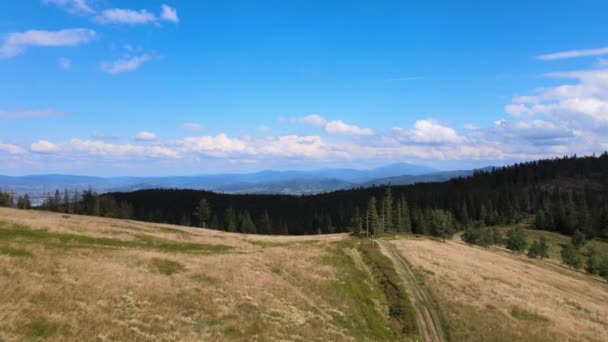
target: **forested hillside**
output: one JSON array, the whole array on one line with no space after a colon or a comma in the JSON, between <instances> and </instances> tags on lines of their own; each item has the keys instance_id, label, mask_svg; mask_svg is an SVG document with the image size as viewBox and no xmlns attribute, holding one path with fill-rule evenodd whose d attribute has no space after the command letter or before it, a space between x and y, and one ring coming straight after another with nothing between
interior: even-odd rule
<instances>
[{"instance_id":1,"label":"forested hillside","mask_svg":"<svg viewBox=\"0 0 608 342\"><path fill-rule=\"evenodd\" d=\"M427 183L403 186L360 188L307 196L271 195L232 195L205 191L156 189L99 195L86 191L81 195L56 192L46 200L44 207L53 210L206 227L230 231L266 234L308 234L342 232L353 230L371 233L382 231L410 231L415 233L445 236L456 230L474 224L492 225L509 223L534 217L538 228L571 234L578 229L590 237L608 237L608 152L599 156L571 157L522 163L477 173L470 177L454 179L443 183ZM0 203L18 202L5 194Z\"/></svg>"}]
</instances>

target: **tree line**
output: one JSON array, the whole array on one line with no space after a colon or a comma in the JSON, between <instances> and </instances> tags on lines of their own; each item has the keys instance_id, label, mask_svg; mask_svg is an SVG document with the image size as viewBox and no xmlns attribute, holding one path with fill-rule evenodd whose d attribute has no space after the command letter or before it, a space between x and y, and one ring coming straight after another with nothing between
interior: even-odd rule
<instances>
[{"instance_id":1,"label":"tree line","mask_svg":"<svg viewBox=\"0 0 608 342\"><path fill-rule=\"evenodd\" d=\"M351 189L305 196L213 193L209 191L169 189L152 189L130 192L98 194L89 189L82 192L57 191L45 200L42 208L50 210L204 227L229 231L266 234L318 234L353 231L358 234L372 235L382 232L409 232L446 238L456 231L480 225L489 226L514 223L532 217L537 228L572 235L577 230L589 237L608 238L608 152L598 156L579 157L575 156L521 163L474 173L471 177L453 179L442 183L424 183L402 186L385 185Z\"/></svg>"}]
</instances>

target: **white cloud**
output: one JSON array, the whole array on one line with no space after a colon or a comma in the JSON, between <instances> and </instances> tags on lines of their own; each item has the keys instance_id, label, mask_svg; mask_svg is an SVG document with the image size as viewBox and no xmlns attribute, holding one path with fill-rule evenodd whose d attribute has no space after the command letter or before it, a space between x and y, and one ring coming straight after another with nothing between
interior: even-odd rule
<instances>
[{"instance_id":1,"label":"white cloud","mask_svg":"<svg viewBox=\"0 0 608 342\"><path fill-rule=\"evenodd\" d=\"M180 127L185 130L190 131L202 131L203 129L203 128L200 124L194 123L185 123L180 126Z\"/></svg>"},{"instance_id":2,"label":"white cloud","mask_svg":"<svg viewBox=\"0 0 608 342\"><path fill-rule=\"evenodd\" d=\"M59 150L59 147L55 144L46 140L41 140L31 144L31 150L32 152L41 153L50 153L55 152Z\"/></svg>"},{"instance_id":3,"label":"white cloud","mask_svg":"<svg viewBox=\"0 0 608 342\"><path fill-rule=\"evenodd\" d=\"M75 46L90 42L96 38L96 32L89 29L77 28L75 29L66 29L57 31L31 30L23 32L17 32L9 34L0 48L0 58L10 58L18 55L24 52L29 47L48 47Z\"/></svg>"},{"instance_id":4,"label":"white cloud","mask_svg":"<svg viewBox=\"0 0 608 342\"><path fill-rule=\"evenodd\" d=\"M72 61L70 59L66 58L60 58L59 60L59 64L61 68L66 70L71 69L72 65Z\"/></svg>"},{"instance_id":5,"label":"white cloud","mask_svg":"<svg viewBox=\"0 0 608 342\"><path fill-rule=\"evenodd\" d=\"M175 23L179 23L179 20L176 9L173 8L165 4L162 4L161 9L161 16L160 14L161 19Z\"/></svg>"},{"instance_id":6,"label":"white cloud","mask_svg":"<svg viewBox=\"0 0 608 342\"><path fill-rule=\"evenodd\" d=\"M330 134L341 135L373 135L374 131L369 128L362 128L358 126L354 125L348 124L340 120L335 120L327 123L324 128L326 132Z\"/></svg>"},{"instance_id":7,"label":"white cloud","mask_svg":"<svg viewBox=\"0 0 608 342\"><path fill-rule=\"evenodd\" d=\"M152 132L142 131L135 135L134 139L138 141L153 141L157 139L157 138L156 134Z\"/></svg>"},{"instance_id":8,"label":"white cloud","mask_svg":"<svg viewBox=\"0 0 608 342\"><path fill-rule=\"evenodd\" d=\"M108 9L104 10L94 18L94 21L103 24L119 24L130 25L159 24L160 20L174 23L178 23L179 19L177 14L177 10L165 4L161 5L161 11L158 16L155 14L144 9L137 10L118 8Z\"/></svg>"},{"instance_id":9,"label":"white cloud","mask_svg":"<svg viewBox=\"0 0 608 342\"><path fill-rule=\"evenodd\" d=\"M47 5L53 5L58 7L72 14L79 15L86 15L91 14L95 12L89 5L86 0L42 0L43 3Z\"/></svg>"},{"instance_id":10,"label":"white cloud","mask_svg":"<svg viewBox=\"0 0 608 342\"><path fill-rule=\"evenodd\" d=\"M263 132L268 132L270 131L270 127L269 127L265 125L261 125L258 127L258 131L259 130Z\"/></svg>"},{"instance_id":11,"label":"white cloud","mask_svg":"<svg viewBox=\"0 0 608 342\"><path fill-rule=\"evenodd\" d=\"M414 124L413 129L407 130L397 127L393 128L393 132L403 141L412 143L423 144L456 144L464 141L464 138L456 133L454 129L440 124L439 121L432 119L425 119L423 120L417 120Z\"/></svg>"},{"instance_id":12,"label":"white cloud","mask_svg":"<svg viewBox=\"0 0 608 342\"><path fill-rule=\"evenodd\" d=\"M0 110L0 118L20 119L29 118L37 118L54 116L63 115L63 113L57 111L52 109L42 109L38 110L34 109L27 109L23 110L19 110L9 111Z\"/></svg>"},{"instance_id":13,"label":"white cloud","mask_svg":"<svg viewBox=\"0 0 608 342\"><path fill-rule=\"evenodd\" d=\"M555 60L583 57L593 56L608 55L608 47L604 47L600 48L590 49L574 50L564 51L553 53L541 55L536 58L546 61Z\"/></svg>"},{"instance_id":14,"label":"white cloud","mask_svg":"<svg viewBox=\"0 0 608 342\"><path fill-rule=\"evenodd\" d=\"M6 152L10 154L21 154L25 152L22 148L16 145L3 143L0 140L0 151L2 151Z\"/></svg>"},{"instance_id":15,"label":"white cloud","mask_svg":"<svg viewBox=\"0 0 608 342\"><path fill-rule=\"evenodd\" d=\"M480 127L474 124L468 123L466 125L465 123L463 127L468 130L479 130L480 128Z\"/></svg>"},{"instance_id":16,"label":"white cloud","mask_svg":"<svg viewBox=\"0 0 608 342\"><path fill-rule=\"evenodd\" d=\"M151 57L147 54L142 54L144 55L130 57L109 62L101 62L100 65L102 71L112 74L116 74L133 71L137 70L141 65L151 60Z\"/></svg>"},{"instance_id":17,"label":"white cloud","mask_svg":"<svg viewBox=\"0 0 608 342\"><path fill-rule=\"evenodd\" d=\"M157 22L156 16L152 13L144 9L138 11L136 10L115 8L113 9L108 9L104 10L98 15L93 19L96 21L103 24L120 24L133 25L153 23Z\"/></svg>"},{"instance_id":18,"label":"white cloud","mask_svg":"<svg viewBox=\"0 0 608 342\"><path fill-rule=\"evenodd\" d=\"M316 114L312 114L295 120L297 122L309 124L317 126L323 126L326 124L327 120L321 116Z\"/></svg>"},{"instance_id":19,"label":"white cloud","mask_svg":"<svg viewBox=\"0 0 608 342\"><path fill-rule=\"evenodd\" d=\"M528 101L522 101L520 96L515 98L505 107L505 111L513 116L532 115L543 115L551 117L555 120L566 121L575 127L580 126L581 128L595 126L604 126L608 124L608 69L596 69L592 70L552 73L546 74L547 77L573 79L578 82L574 84L568 84L538 89L534 95L523 97Z\"/></svg>"},{"instance_id":20,"label":"white cloud","mask_svg":"<svg viewBox=\"0 0 608 342\"><path fill-rule=\"evenodd\" d=\"M287 119L289 122L296 123L302 123L320 127L323 127L326 133L336 135L357 135L362 136L375 134L373 130L369 128L363 128L352 124L348 124L341 120L335 120L329 121L325 118L317 114L311 114L304 117ZM280 122L288 121L283 118L279 118Z\"/></svg>"}]
</instances>

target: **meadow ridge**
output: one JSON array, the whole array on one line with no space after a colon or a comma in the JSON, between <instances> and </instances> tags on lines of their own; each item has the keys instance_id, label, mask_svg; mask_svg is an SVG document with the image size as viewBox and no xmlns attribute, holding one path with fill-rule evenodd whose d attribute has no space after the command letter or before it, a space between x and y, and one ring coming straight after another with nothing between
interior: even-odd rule
<instances>
[{"instance_id":1,"label":"meadow ridge","mask_svg":"<svg viewBox=\"0 0 608 342\"><path fill-rule=\"evenodd\" d=\"M345 234L306 236L264 236L239 234L134 221L0 208L0 340L5 341L32 340L154 340L173 341L218 340L337 340L341 341L450 340L604 340L608 332L608 286L603 280L570 270L552 260L534 261L495 247L487 249L469 246L457 240L442 242L408 235L378 239L381 249L374 242L349 237ZM407 279L388 249L398 252L404 265L412 270L414 277ZM437 330L433 332L417 313L432 310ZM412 279L425 294L422 298L412 292Z\"/></svg>"}]
</instances>

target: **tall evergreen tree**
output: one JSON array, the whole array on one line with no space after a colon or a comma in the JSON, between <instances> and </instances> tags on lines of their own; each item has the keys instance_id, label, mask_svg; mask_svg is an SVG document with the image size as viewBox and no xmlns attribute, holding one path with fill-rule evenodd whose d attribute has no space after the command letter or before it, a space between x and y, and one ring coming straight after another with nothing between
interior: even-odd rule
<instances>
[{"instance_id":1,"label":"tall evergreen tree","mask_svg":"<svg viewBox=\"0 0 608 342\"><path fill-rule=\"evenodd\" d=\"M270 218L267 210L263 210L258 220L258 224L256 225L257 231L257 233L262 234L271 234L272 232L271 220Z\"/></svg>"},{"instance_id":2,"label":"tall evergreen tree","mask_svg":"<svg viewBox=\"0 0 608 342\"><path fill-rule=\"evenodd\" d=\"M211 221L212 212L211 208L207 199L204 198L199 201L199 205L195 208L194 216L198 218L199 222L199 226L203 228L207 228L207 224L208 226L210 219Z\"/></svg>"},{"instance_id":3,"label":"tall evergreen tree","mask_svg":"<svg viewBox=\"0 0 608 342\"><path fill-rule=\"evenodd\" d=\"M387 187L385 191L384 196L382 202L382 219L383 227L382 227L384 231L390 232L394 231L393 212L393 201L391 189L390 187Z\"/></svg>"},{"instance_id":4,"label":"tall evergreen tree","mask_svg":"<svg viewBox=\"0 0 608 342\"><path fill-rule=\"evenodd\" d=\"M245 210L241 213L240 218L240 232L248 234L255 234L256 232L256 228L248 210Z\"/></svg>"},{"instance_id":5,"label":"tall evergreen tree","mask_svg":"<svg viewBox=\"0 0 608 342\"><path fill-rule=\"evenodd\" d=\"M366 236L374 236L380 229L380 219L377 211L376 202L376 198L372 196L368 201L366 216Z\"/></svg>"},{"instance_id":6,"label":"tall evergreen tree","mask_svg":"<svg viewBox=\"0 0 608 342\"><path fill-rule=\"evenodd\" d=\"M224 223L224 230L230 232L236 232L237 230L238 225L237 218L235 212L232 207L233 206L228 206L225 211L223 223Z\"/></svg>"}]
</instances>

